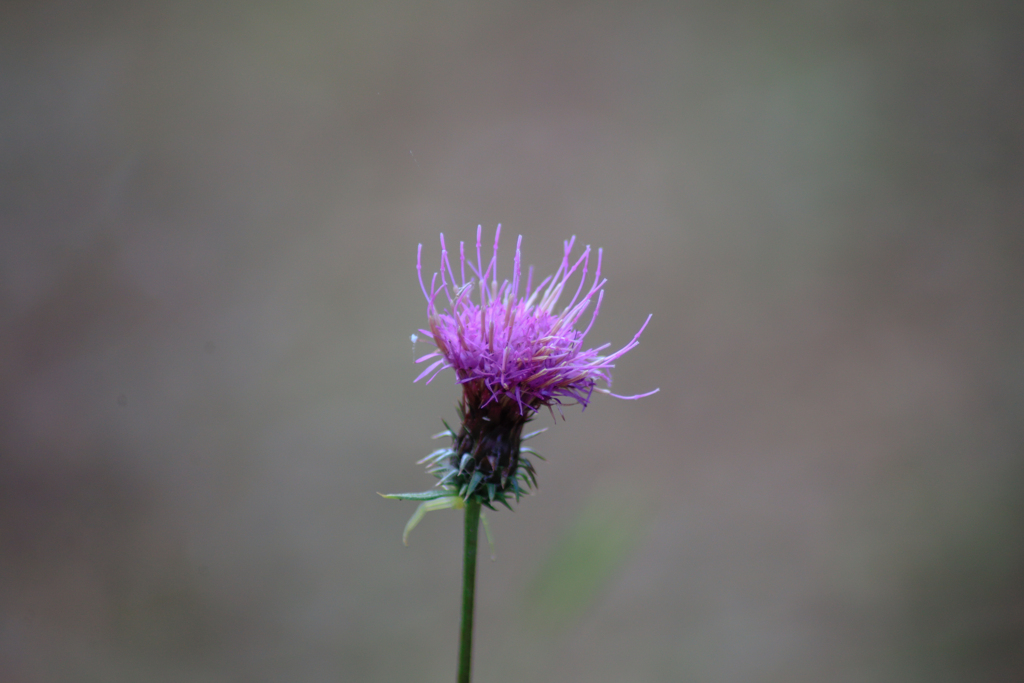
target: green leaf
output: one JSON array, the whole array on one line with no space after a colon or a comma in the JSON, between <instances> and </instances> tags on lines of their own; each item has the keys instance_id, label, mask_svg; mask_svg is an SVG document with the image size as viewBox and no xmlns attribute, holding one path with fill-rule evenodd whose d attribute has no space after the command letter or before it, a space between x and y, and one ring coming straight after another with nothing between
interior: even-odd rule
<instances>
[{"instance_id":1,"label":"green leaf","mask_svg":"<svg viewBox=\"0 0 1024 683\"><path fill-rule=\"evenodd\" d=\"M528 453L540 459L541 460L546 462L546 459L535 450L527 447L520 448L520 453Z\"/></svg>"},{"instance_id":2,"label":"green leaf","mask_svg":"<svg viewBox=\"0 0 1024 683\"><path fill-rule=\"evenodd\" d=\"M456 496L449 495L441 499L429 500L421 503L414 512L412 516L407 523L403 533L403 542L407 547L410 533L419 523L428 512L461 507L463 503L462 499Z\"/></svg>"},{"instance_id":3,"label":"green leaf","mask_svg":"<svg viewBox=\"0 0 1024 683\"><path fill-rule=\"evenodd\" d=\"M428 501L446 497L453 497L456 495L449 489L435 490L417 493L383 494L379 493L377 494L388 499L403 500Z\"/></svg>"},{"instance_id":4,"label":"green leaf","mask_svg":"<svg viewBox=\"0 0 1024 683\"><path fill-rule=\"evenodd\" d=\"M532 432L531 432L522 436L521 439L523 441L527 440L544 432L549 428L546 427Z\"/></svg>"},{"instance_id":5,"label":"green leaf","mask_svg":"<svg viewBox=\"0 0 1024 683\"><path fill-rule=\"evenodd\" d=\"M491 560L496 561L496 553L495 546L486 515L481 511L480 519L483 525L485 533L489 546L491 554Z\"/></svg>"},{"instance_id":6,"label":"green leaf","mask_svg":"<svg viewBox=\"0 0 1024 683\"><path fill-rule=\"evenodd\" d=\"M464 497L468 500L469 496L473 494L477 486L483 477L483 473L479 470L474 472L468 484L468 488L466 493Z\"/></svg>"}]
</instances>

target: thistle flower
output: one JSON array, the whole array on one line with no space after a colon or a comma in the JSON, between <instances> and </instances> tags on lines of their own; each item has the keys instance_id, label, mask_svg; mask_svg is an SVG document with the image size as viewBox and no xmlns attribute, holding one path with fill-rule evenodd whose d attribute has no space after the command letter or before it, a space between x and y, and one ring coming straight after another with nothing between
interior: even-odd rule
<instances>
[{"instance_id":1,"label":"thistle flower","mask_svg":"<svg viewBox=\"0 0 1024 683\"><path fill-rule=\"evenodd\" d=\"M611 344L585 349L582 345L600 310L606 280L601 278L602 250L598 249L592 282L587 286L592 251L588 245L574 262L570 258L576 237L563 243L563 259L556 272L533 287L533 267L529 269L522 296L521 235L517 241L512 280L497 281L497 256L501 225L496 230L492 255L486 266L482 260L481 227L477 229L476 263L466 257L464 242L459 245L458 275L453 268L442 233L440 267L426 288L422 273L422 243L417 252L417 270L420 286L427 303L428 329L419 330L437 349L416 360L417 364L432 361L415 380L429 382L450 367L464 390L459 411L463 423L458 432L451 429L436 436L451 436L452 446L436 450L422 461L439 480L437 494L402 494L421 500L458 495L462 500L477 495L485 506L496 500L508 506L507 493L518 500L524 488L537 487L535 469L523 453L540 456L521 442L537 433L523 435L523 428L543 407L561 412L564 405L580 404L585 410L595 391L631 401L657 392L622 397L597 384L611 385L610 371L616 360L637 346L651 315L629 343L609 355L601 355ZM555 309L576 273L580 280L568 305L560 310ZM593 303L593 312L584 331L577 330L577 323ZM429 508L450 506L438 503Z\"/></svg>"},{"instance_id":2,"label":"thistle flower","mask_svg":"<svg viewBox=\"0 0 1024 683\"><path fill-rule=\"evenodd\" d=\"M537 487L535 468L523 454L541 456L521 443L539 432L523 435L524 426L544 407L562 414L562 406L580 404L584 410L596 391L629 400L641 398L659 390L633 396L612 395L610 371L616 360L634 348L650 320L650 315L630 342L617 351L602 356L610 344L584 350L583 343L599 313L605 281L601 276L602 252L599 248L592 282L587 288L587 276L591 261L590 246L570 265L575 237L563 243L563 259L556 272L533 287L533 271L530 267L521 297L521 235L517 242L512 279L497 283L497 256L501 225L497 226L492 255L485 269L482 258L481 226L477 228L476 261L467 260L464 242L459 245L459 276L453 269L442 233L440 267L426 288L422 274L422 243L417 251L417 270L420 287L426 300L429 329L418 330L436 346L436 350L417 359L416 363L431 362L416 379L429 382L451 367L463 389L459 411L462 422L458 432L450 428L434 437L451 437L451 446L436 450L421 461L440 480L434 490L421 493L384 495L389 498L423 501L406 525L403 542L427 511L449 508L466 508L458 682L470 682L478 522L488 525L479 508L499 502L510 508L508 495L519 499L524 489ZM576 272L580 279L571 301L560 311L555 308ZM575 326L591 304L595 304L588 326L581 332Z\"/></svg>"}]
</instances>

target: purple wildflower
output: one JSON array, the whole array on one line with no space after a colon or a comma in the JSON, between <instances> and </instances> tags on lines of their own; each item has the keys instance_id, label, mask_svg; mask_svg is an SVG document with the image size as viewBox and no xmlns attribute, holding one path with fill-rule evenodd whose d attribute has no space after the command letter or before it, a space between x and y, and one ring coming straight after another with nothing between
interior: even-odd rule
<instances>
[{"instance_id":1,"label":"purple wildflower","mask_svg":"<svg viewBox=\"0 0 1024 683\"><path fill-rule=\"evenodd\" d=\"M533 287L533 267L529 269L523 295L520 258L521 235L517 242L512 279L497 283L497 254L501 225L496 229L493 253L485 268L481 256L481 227L477 230L476 263L466 257L464 242L459 244L458 276L452 266L442 233L440 268L426 288L422 275L422 244L418 249L417 264L420 285L427 302L429 329L419 331L435 343L437 350L418 359L417 363L434 360L414 381L426 378L429 384L444 369L453 368L463 389L461 412L464 423L459 433L450 430L454 445L428 456L433 472L465 498L486 486L485 501L504 500L503 492L511 487L518 499L520 482L537 485L532 465L520 456L522 429L541 407L556 408L577 403L586 408L595 390L625 399L639 399L659 390L633 396L619 396L596 384L599 380L610 386L614 362L637 345L651 315L630 342L614 353L601 355L610 344L584 350L583 343L599 312L606 280L600 278L602 252L599 248L591 286L586 286L592 251L588 245L573 263L569 260L576 237L564 242L563 260L556 272ZM555 309L568 284L578 271L580 280L570 303L559 311ZM593 302L594 307L587 329L577 330L576 324ZM479 303L473 299L473 289L478 291Z\"/></svg>"}]
</instances>

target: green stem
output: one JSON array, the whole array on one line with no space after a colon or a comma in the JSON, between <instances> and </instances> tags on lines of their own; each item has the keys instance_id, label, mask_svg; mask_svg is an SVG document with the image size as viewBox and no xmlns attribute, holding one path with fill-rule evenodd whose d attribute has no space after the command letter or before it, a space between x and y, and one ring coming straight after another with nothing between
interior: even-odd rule
<instances>
[{"instance_id":1,"label":"green stem","mask_svg":"<svg viewBox=\"0 0 1024 683\"><path fill-rule=\"evenodd\" d=\"M472 642L477 548L478 532L481 505L474 495L465 504L465 527L462 607L458 675L457 683L470 683L471 677Z\"/></svg>"}]
</instances>

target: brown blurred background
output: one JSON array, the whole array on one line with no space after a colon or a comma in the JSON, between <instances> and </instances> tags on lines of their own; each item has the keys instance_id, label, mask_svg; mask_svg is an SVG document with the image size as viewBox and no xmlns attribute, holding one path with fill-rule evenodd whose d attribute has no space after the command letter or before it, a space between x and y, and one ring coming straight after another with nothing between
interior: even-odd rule
<instances>
[{"instance_id":1,"label":"brown blurred background","mask_svg":"<svg viewBox=\"0 0 1024 683\"><path fill-rule=\"evenodd\" d=\"M540 494L490 516L498 560L480 564L475 681L931 682L1024 680L1024 83L1021 3L872 2L702 3L4 3L0 22L0 682L445 681L454 679L462 520L453 512L428 515L404 549L400 532L415 505L382 500L374 492L422 490L434 482L413 462L435 447L429 436L455 417L452 375L417 386L409 335L426 321L414 267L418 241L435 267L438 231L455 241L503 223L503 276L522 233L524 262L550 272L566 237L605 248L606 300L590 340L624 345L650 312L655 316L639 347L618 364L617 392L663 391L638 403L601 396L538 438Z\"/></svg>"}]
</instances>

